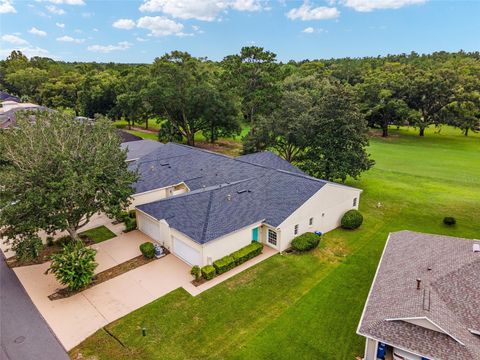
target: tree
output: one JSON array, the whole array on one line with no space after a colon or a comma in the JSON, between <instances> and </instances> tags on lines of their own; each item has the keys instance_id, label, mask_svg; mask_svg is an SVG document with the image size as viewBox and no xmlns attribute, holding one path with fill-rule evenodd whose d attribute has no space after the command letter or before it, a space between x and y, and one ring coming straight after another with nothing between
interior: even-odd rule
<instances>
[{"instance_id":1,"label":"tree","mask_svg":"<svg viewBox=\"0 0 480 360\"><path fill-rule=\"evenodd\" d=\"M82 83L78 92L78 100L80 112L83 116L92 117L97 113L100 114L107 115L115 105L116 99L116 89L118 82L118 78L116 73L112 71L102 71L100 72L93 72L86 75Z\"/></svg>"},{"instance_id":2,"label":"tree","mask_svg":"<svg viewBox=\"0 0 480 360\"><path fill-rule=\"evenodd\" d=\"M48 74L47 71L35 68L29 67L30 68L20 69L7 75L5 80L12 86L16 93L22 96L27 96L33 99L37 102L39 102L40 98L38 90L42 84L46 82L48 78Z\"/></svg>"},{"instance_id":3,"label":"tree","mask_svg":"<svg viewBox=\"0 0 480 360\"><path fill-rule=\"evenodd\" d=\"M152 69L152 74L154 78L149 87L150 98L156 109L156 115L166 118L170 124L169 134L179 133L186 138L188 145L195 146L195 133L202 130L211 131L213 140L222 128L227 131L236 128L235 117L236 108L233 99L221 93L206 65L199 59L194 58L189 53L175 51L156 59Z\"/></svg>"},{"instance_id":4,"label":"tree","mask_svg":"<svg viewBox=\"0 0 480 360\"><path fill-rule=\"evenodd\" d=\"M319 89L319 81L313 76L302 78L294 75L284 80L282 93L278 105L274 111L268 115L259 117L256 133L247 135L243 150L247 153L253 151L257 148L267 148L272 149L287 161L292 162L296 161L308 144L307 134L312 122L311 118L315 100L315 94ZM249 149L250 145L254 149Z\"/></svg>"},{"instance_id":5,"label":"tree","mask_svg":"<svg viewBox=\"0 0 480 360\"><path fill-rule=\"evenodd\" d=\"M325 80L315 101L315 105L312 110L310 129L307 136L308 145L301 156L300 167L310 175L332 181L345 181L348 176L356 178L364 171L368 170L374 163L369 157L365 149L368 145L367 124L359 110L352 90L336 81Z\"/></svg>"},{"instance_id":6,"label":"tree","mask_svg":"<svg viewBox=\"0 0 480 360\"><path fill-rule=\"evenodd\" d=\"M392 124L403 125L411 116L411 110L403 99L405 92L406 79L402 70L403 66L397 63L387 63L386 65L368 72L365 76L364 81L356 86L360 96L364 114L370 127L380 127L382 130L382 137L388 137L388 126Z\"/></svg>"},{"instance_id":7,"label":"tree","mask_svg":"<svg viewBox=\"0 0 480 360\"><path fill-rule=\"evenodd\" d=\"M34 234L43 229L50 235L58 231L67 231L73 239L80 240L77 230L88 222L95 213L102 212L113 217L117 216L129 203L133 190L131 185L137 178L137 174L129 171L126 162L126 153L119 150L120 140L111 122L100 119L93 123L73 121L71 117L59 112L35 112L35 123L30 123L28 115L17 112L18 128L1 133L2 160L4 165L0 167L0 210L0 227L9 242L18 236Z\"/></svg>"},{"instance_id":8,"label":"tree","mask_svg":"<svg viewBox=\"0 0 480 360\"><path fill-rule=\"evenodd\" d=\"M416 110L417 114L413 119L413 125L419 128L419 135L424 137L424 132L427 127L431 125L440 125L444 120L444 110L447 105L453 101L454 91L454 87L457 80L455 72L451 69L445 68L437 68L425 70L420 68L416 68L409 72L409 77L406 101L410 108Z\"/></svg>"},{"instance_id":9,"label":"tree","mask_svg":"<svg viewBox=\"0 0 480 360\"><path fill-rule=\"evenodd\" d=\"M242 111L244 118L251 126L254 133L255 126L256 115L267 114L274 108L276 99L278 95L277 78L278 80L278 64L276 64L276 54L259 47L251 46L242 48L239 54L225 57L222 62L222 66L225 70L225 77L227 82L234 88L235 88L242 99Z\"/></svg>"}]
</instances>

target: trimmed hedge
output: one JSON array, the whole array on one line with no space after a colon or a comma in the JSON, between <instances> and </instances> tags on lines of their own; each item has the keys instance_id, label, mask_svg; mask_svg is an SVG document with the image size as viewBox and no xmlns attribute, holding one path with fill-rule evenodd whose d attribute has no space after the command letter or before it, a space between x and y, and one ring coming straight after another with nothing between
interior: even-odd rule
<instances>
[{"instance_id":1,"label":"trimmed hedge","mask_svg":"<svg viewBox=\"0 0 480 360\"><path fill-rule=\"evenodd\" d=\"M236 266L237 266L257 256L262 252L263 248L263 244L262 244L258 242L253 242L247 246L240 249L231 254L231 257L233 257Z\"/></svg>"},{"instance_id":2,"label":"trimmed hedge","mask_svg":"<svg viewBox=\"0 0 480 360\"><path fill-rule=\"evenodd\" d=\"M456 224L456 219L453 217L446 217L443 219L443 223L446 225L451 226Z\"/></svg>"},{"instance_id":3,"label":"trimmed hedge","mask_svg":"<svg viewBox=\"0 0 480 360\"><path fill-rule=\"evenodd\" d=\"M236 266L234 258L230 255L228 255L224 257L213 262L213 265L216 270L216 274L221 274L226 272L230 270Z\"/></svg>"},{"instance_id":4,"label":"trimmed hedge","mask_svg":"<svg viewBox=\"0 0 480 360\"><path fill-rule=\"evenodd\" d=\"M141 244L139 248L143 255L147 258L153 258L155 255L155 250L154 245L150 242L146 242L142 244Z\"/></svg>"},{"instance_id":5,"label":"trimmed hedge","mask_svg":"<svg viewBox=\"0 0 480 360\"><path fill-rule=\"evenodd\" d=\"M296 237L292 240L292 241L291 245L294 250L302 252L311 250L315 248L319 245L321 238L322 237L312 232L308 232Z\"/></svg>"},{"instance_id":6,"label":"trimmed hedge","mask_svg":"<svg viewBox=\"0 0 480 360\"><path fill-rule=\"evenodd\" d=\"M351 230L356 229L362 225L363 221L363 215L357 210L353 209L348 211L343 215L343 216L341 220L341 227L345 229L349 229Z\"/></svg>"},{"instance_id":7,"label":"trimmed hedge","mask_svg":"<svg viewBox=\"0 0 480 360\"><path fill-rule=\"evenodd\" d=\"M137 227L137 223L135 218L133 218L127 217L125 220L125 232L129 232L135 230Z\"/></svg>"},{"instance_id":8,"label":"trimmed hedge","mask_svg":"<svg viewBox=\"0 0 480 360\"><path fill-rule=\"evenodd\" d=\"M201 272L204 279L209 280L213 278L216 274L216 270L215 270L214 266L210 265L205 265L207 266L202 267Z\"/></svg>"}]
</instances>

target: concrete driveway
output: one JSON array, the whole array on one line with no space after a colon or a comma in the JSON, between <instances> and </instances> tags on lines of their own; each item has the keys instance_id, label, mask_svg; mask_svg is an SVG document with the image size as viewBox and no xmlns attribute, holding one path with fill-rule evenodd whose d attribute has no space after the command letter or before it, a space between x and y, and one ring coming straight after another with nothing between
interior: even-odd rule
<instances>
[{"instance_id":1,"label":"concrete driveway","mask_svg":"<svg viewBox=\"0 0 480 360\"><path fill-rule=\"evenodd\" d=\"M109 323L154 300L177 288L185 285L191 281L189 273L190 267L172 254L123 274L68 298L52 301L47 297L62 287L52 274L44 275L45 270L49 267L49 263L15 268L14 270L33 302L57 336L64 347L69 350L99 329ZM151 240L147 236L138 231L134 231L95 245L98 251L96 260L99 264L97 272L105 270L139 255L138 244Z\"/></svg>"},{"instance_id":2,"label":"concrete driveway","mask_svg":"<svg viewBox=\"0 0 480 360\"><path fill-rule=\"evenodd\" d=\"M194 296L204 291L275 254L275 250L265 247L262 254L200 286L196 287L191 284L190 266L173 255L168 255L109 280L68 298L52 301L47 297L62 287L52 274L44 275L45 270L49 267L49 263L15 268L15 272L33 301L64 347L69 350L77 345L86 338L105 325L141 307L178 288L182 287ZM99 264L97 272L105 270L139 255L139 244L152 240L139 231L134 231L95 245L98 251L96 260Z\"/></svg>"}]
</instances>

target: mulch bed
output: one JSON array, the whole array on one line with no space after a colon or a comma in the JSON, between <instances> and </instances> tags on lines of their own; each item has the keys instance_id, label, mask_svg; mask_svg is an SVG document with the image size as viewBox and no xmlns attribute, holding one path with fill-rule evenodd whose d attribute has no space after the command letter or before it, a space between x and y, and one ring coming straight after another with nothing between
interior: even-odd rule
<instances>
[{"instance_id":1,"label":"mulch bed","mask_svg":"<svg viewBox=\"0 0 480 360\"><path fill-rule=\"evenodd\" d=\"M198 281L194 280L191 281L191 285L192 284L197 287L207 282L207 280L203 278L200 278Z\"/></svg>"},{"instance_id":2,"label":"mulch bed","mask_svg":"<svg viewBox=\"0 0 480 360\"><path fill-rule=\"evenodd\" d=\"M42 264L50 260L51 255L57 253L61 251L63 247L63 241L56 240L53 244L49 246L45 244L38 257L34 259L28 260L21 260L14 256L10 258L5 260L7 265L11 268L25 266ZM89 238L85 236L81 236L84 243L87 247L88 246L96 243Z\"/></svg>"}]
</instances>

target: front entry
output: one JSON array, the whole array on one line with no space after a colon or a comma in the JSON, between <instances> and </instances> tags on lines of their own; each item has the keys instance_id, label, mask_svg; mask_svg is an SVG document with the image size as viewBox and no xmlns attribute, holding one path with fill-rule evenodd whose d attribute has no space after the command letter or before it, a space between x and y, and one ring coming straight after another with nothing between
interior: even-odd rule
<instances>
[{"instance_id":1,"label":"front entry","mask_svg":"<svg viewBox=\"0 0 480 360\"><path fill-rule=\"evenodd\" d=\"M253 229L252 230L252 241L258 242L259 240L258 241L259 234L258 236L259 232L259 228L258 227Z\"/></svg>"}]
</instances>

